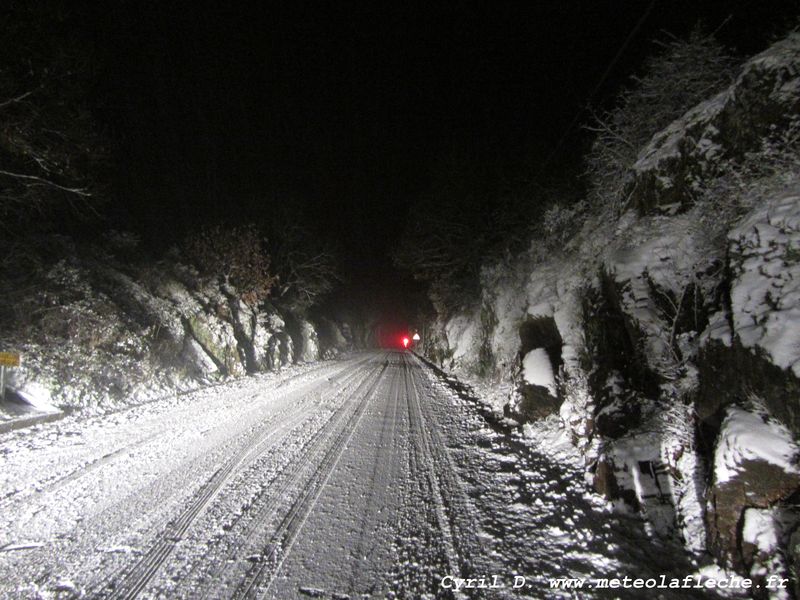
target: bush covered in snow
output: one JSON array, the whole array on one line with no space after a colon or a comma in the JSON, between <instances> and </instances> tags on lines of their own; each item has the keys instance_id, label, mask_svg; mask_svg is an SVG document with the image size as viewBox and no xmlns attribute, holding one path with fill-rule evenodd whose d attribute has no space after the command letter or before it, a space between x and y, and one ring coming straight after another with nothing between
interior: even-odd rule
<instances>
[{"instance_id":1,"label":"bush covered in snow","mask_svg":"<svg viewBox=\"0 0 800 600\"><path fill-rule=\"evenodd\" d=\"M634 77L630 86L620 94L615 108L596 116L593 124L586 126L597 135L586 160L589 180L588 199L591 205L618 214L624 209L627 202L625 191L630 175L630 169L636 161L640 150L653 136L698 103L731 83L734 73L734 60L713 37L696 28L687 39L670 39L658 43L660 51L646 59L641 75Z\"/></svg>"}]
</instances>

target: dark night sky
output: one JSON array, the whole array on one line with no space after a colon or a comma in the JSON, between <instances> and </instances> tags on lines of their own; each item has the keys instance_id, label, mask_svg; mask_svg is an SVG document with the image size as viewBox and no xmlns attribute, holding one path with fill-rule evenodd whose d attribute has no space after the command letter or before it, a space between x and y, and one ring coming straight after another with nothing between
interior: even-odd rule
<instances>
[{"instance_id":1,"label":"dark night sky","mask_svg":"<svg viewBox=\"0 0 800 600\"><path fill-rule=\"evenodd\" d=\"M389 262L386 255L401 234L409 202L425 190L443 159L454 151L472 165L533 170L554 147L635 25L650 6L650 1L533 1L525 2L394 2L274 3L136 2L96 3L85 23L103 63L99 93L106 99L103 120L122 142L118 189L130 224L167 243L188 226L221 218L266 218L277 205L301 206L315 227L341 243L352 275L366 280L386 277ZM651 40L664 29L682 36L700 19L712 30L733 14L718 37L744 54L762 49L771 33L785 30L791 14L797 14L796 1L704 2L697 0L662 1L657 3L593 101L606 103L652 48ZM548 169L574 168L582 152L580 129L576 127Z\"/></svg>"}]
</instances>

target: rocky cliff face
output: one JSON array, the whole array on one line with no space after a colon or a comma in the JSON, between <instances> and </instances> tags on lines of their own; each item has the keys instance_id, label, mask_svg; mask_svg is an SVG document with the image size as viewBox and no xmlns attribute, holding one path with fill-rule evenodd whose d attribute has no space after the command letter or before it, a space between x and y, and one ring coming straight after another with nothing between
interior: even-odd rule
<instances>
[{"instance_id":1,"label":"rocky cliff face","mask_svg":"<svg viewBox=\"0 0 800 600\"><path fill-rule=\"evenodd\" d=\"M509 265L485 266L481 294L471 310L439 321L436 332L439 343L432 353L441 364L467 376L509 383L511 392L492 406L498 416L537 430L555 422L570 434L598 491L639 511L661 535L678 535L698 564L712 556L719 565L762 580L771 573L796 577L800 547L795 499L800 492L797 441L800 430L800 167L796 131L800 115L800 34L794 34L747 62L730 89L692 109L643 148L632 171L628 190L631 209L615 222L593 215L562 252L544 257L533 249ZM771 163L779 139L781 158Z\"/></svg>"},{"instance_id":2,"label":"rocky cliff face","mask_svg":"<svg viewBox=\"0 0 800 600\"><path fill-rule=\"evenodd\" d=\"M798 90L798 65L800 61L800 33L795 33L745 63L738 78L730 88L696 107L656 136L641 153L634 167L627 195L631 204L643 214L657 209L673 210L691 205L702 181L721 169L725 160L734 157L739 158L759 147L765 138L777 129L786 128L793 117L800 113L800 94Z\"/></svg>"},{"instance_id":3,"label":"rocky cliff face","mask_svg":"<svg viewBox=\"0 0 800 600\"><path fill-rule=\"evenodd\" d=\"M233 287L206 281L176 257L160 264L134 266L110 248L78 248L67 240L60 239L59 260L50 263L19 302L21 326L4 335L4 346L22 352L22 366L11 373L10 388L23 396L44 395L51 404L66 407L103 410L247 374L277 370L289 364L313 361L332 355L352 346L332 320L319 329L303 315L293 314L267 302L254 306L247 304Z\"/></svg>"}]
</instances>

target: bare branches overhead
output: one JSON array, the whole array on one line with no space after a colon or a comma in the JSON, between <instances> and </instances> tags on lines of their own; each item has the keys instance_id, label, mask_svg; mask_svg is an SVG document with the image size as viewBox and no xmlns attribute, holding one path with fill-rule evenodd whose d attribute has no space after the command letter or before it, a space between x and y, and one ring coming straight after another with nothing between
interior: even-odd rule
<instances>
[{"instance_id":1,"label":"bare branches overhead","mask_svg":"<svg viewBox=\"0 0 800 600\"><path fill-rule=\"evenodd\" d=\"M17 223L44 225L51 218L62 218L67 215L85 216L93 213L99 201L97 171L105 156L104 144L90 110L89 96L93 74L88 51L69 30L69 10L49 2L33 3L12 2L0 15L0 26L4 32L0 45L3 63L0 73L0 217L6 227L11 228Z\"/></svg>"}]
</instances>

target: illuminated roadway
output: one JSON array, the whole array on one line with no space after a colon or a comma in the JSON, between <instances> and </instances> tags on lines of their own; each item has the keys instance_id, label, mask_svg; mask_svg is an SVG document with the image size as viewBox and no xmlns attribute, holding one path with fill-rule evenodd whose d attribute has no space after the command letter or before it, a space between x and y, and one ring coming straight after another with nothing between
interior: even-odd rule
<instances>
[{"instance_id":1,"label":"illuminated roadway","mask_svg":"<svg viewBox=\"0 0 800 600\"><path fill-rule=\"evenodd\" d=\"M630 533L637 524L596 512L597 499L587 493L581 472L553 465L538 453L490 427L471 401L458 396L443 379L409 352L377 351L245 379L95 417L73 414L61 421L0 435L0 597L7 598L367 598L529 598L573 597L548 589L548 577L687 574L669 557L680 553L643 543L643 534ZM469 578L506 587L454 590L458 582ZM513 590L514 576L525 578L525 587Z\"/></svg>"}]
</instances>

